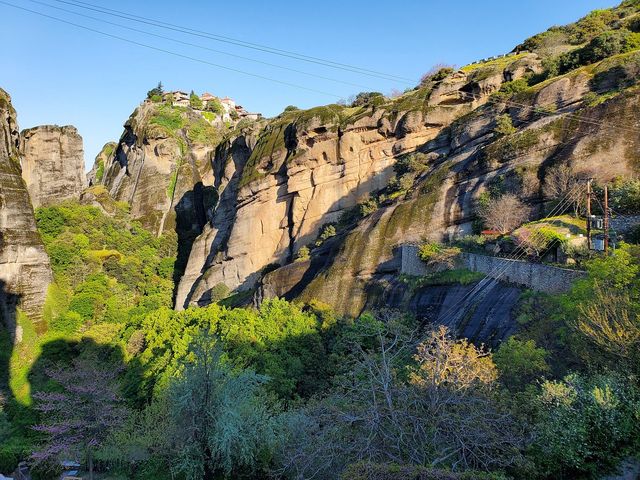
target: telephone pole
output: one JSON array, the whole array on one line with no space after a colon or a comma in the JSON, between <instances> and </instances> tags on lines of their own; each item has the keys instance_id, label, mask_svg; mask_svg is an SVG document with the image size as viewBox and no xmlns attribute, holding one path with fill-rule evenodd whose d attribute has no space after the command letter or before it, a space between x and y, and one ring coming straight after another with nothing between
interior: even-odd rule
<instances>
[{"instance_id":1,"label":"telephone pole","mask_svg":"<svg viewBox=\"0 0 640 480\"><path fill-rule=\"evenodd\" d=\"M605 184L604 189L604 246L604 250L605 256L608 252L609 240L609 218L608 195L608 188Z\"/></svg>"},{"instance_id":2,"label":"telephone pole","mask_svg":"<svg viewBox=\"0 0 640 480\"><path fill-rule=\"evenodd\" d=\"M587 210L586 217L586 223L587 241L587 246L590 251L592 247L591 234L591 187L592 179L587 179L587 186L586 209Z\"/></svg>"}]
</instances>

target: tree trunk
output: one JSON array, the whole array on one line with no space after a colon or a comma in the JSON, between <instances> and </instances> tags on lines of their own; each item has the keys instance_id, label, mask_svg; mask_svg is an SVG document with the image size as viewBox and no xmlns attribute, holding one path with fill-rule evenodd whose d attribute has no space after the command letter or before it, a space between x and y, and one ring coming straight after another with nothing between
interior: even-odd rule
<instances>
[{"instance_id":1,"label":"tree trunk","mask_svg":"<svg viewBox=\"0 0 640 480\"><path fill-rule=\"evenodd\" d=\"M93 460L92 453L90 450L88 453L88 462L89 476L89 480L94 480L93 467Z\"/></svg>"}]
</instances>

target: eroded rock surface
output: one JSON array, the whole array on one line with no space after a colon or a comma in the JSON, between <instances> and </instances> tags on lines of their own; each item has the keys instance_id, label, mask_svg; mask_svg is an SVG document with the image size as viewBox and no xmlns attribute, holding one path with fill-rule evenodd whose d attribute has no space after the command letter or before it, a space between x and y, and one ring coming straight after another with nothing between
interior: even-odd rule
<instances>
[{"instance_id":1,"label":"eroded rock surface","mask_svg":"<svg viewBox=\"0 0 640 480\"><path fill-rule=\"evenodd\" d=\"M22 169L22 175L26 183L34 208L55 204L68 200L78 200L85 185L83 140L74 126L61 126L46 125L24 130L21 135Z\"/></svg>"},{"instance_id":2,"label":"eroded rock surface","mask_svg":"<svg viewBox=\"0 0 640 480\"><path fill-rule=\"evenodd\" d=\"M0 317L11 328L11 324L15 319L15 309L17 305L35 321L41 319L43 306L48 286L52 279L50 263L37 230L32 206L25 183L21 175L19 142L19 133L15 111L12 106L9 95L0 88Z\"/></svg>"}]
</instances>

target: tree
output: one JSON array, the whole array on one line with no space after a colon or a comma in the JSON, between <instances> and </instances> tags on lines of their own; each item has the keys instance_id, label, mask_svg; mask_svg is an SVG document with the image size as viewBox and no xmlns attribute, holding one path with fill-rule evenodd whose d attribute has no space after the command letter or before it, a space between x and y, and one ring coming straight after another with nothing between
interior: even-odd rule
<instances>
[{"instance_id":1,"label":"tree","mask_svg":"<svg viewBox=\"0 0 640 480\"><path fill-rule=\"evenodd\" d=\"M169 411L176 442L176 470L189 478L213 479L222 474L227 478L238 478L231 473L242 471L253 472L259 469L261 460L270 449L274 441L274 423L263 388L267 378L248 370L234 370L222 361L222 351L208 334L204 333L193 341L190 347L191 358L183 363L183 372L170 386L168 392Z\"/></svg>"},{"instance_id":2,"label":"tree","mask_svg":"<svg viewBox=\"0 0 640 480\"><path fill-rule=\"evenodd\" d=\"M370 104L376 104L384 101L384 95L379 92L359 92L351 104L352 107L369 105Z\"/></svg>"},{"instance_id":3,"label":"tree","mask_svg":"<svg viewBox=\"0 0 640 480\"><path fill-rule=\"evenodd\" d=\"M500 197L490 199L483 205L481 205L478 211L478 215L488 228L496 230L502 234L508 233L519 226L528 218L529 210L514 194L505 194Z\"/></svg>"},{"instance_id":4,"label":"tree","mask_svg":"<svg viewBox=\"0 0 640 480\"><path fill-rule=\"evenodd\" d=\"M426 73L421 76L420 85L425 85L428 81L437 82L442 80L451 74L455 71L455 66L442 63L435 65L429 69Z\"/></svg>"},{"instance_id":5,"label":"tree","mask_svg":"<svg viewBox=\"0 0 640 480\"><path fill-rule=\"evenodd\" d=\"M419 465L447 466L455 470L478 468L483 470L510 465L519 460L523 439L519 426L509 414L501 409L491 396L496 377L496 369L489 354L465 341L452 340L444 326L427 333L425 342L419 345L414 357L415 367L406 372L415 346L415 332L408 327L409 318L389 310L362 315L343 339L352 353L342 362L346 372L337 386L326 398L285 415L285 439L282 449L276 456L280 469L277 473L286 473L295 478L337 478L347 465L362 461Z\"/></svg>"},{"instance_id":6,"label":"tree","mask_svg":"<svg viewBox=\"0 0 640 480\"><path fill-rule=\"evenodd\" d=\"M549 169L546 174L544 181L544 192L547 197L558 201L566 199L570 200L574 210L574 215L577 216L582 195L582 189L576 188L579 183L579 179L571 167L566 164L559 164Z\"/></svg>"},{"instance_id":7,"label":"tree","mask_svg":"<svg viewBox=\"0 0 640 480\"><path fill-rule=\"evenodd\" d=\"M199 96L192 90L190 94L190 106L195 109L200 110L203 108L203 103Z\"/></svg>"},{"instance_id":8,"label":"tree","mask_svg":"<svg viewBox=\"0 0 640 480\"><path fill-rule=\"evenodd\" d=\"M38 392L33 395L36 404L35 408L42 413L43 422L33 427L37 431L43 433L46 438L43 447L32 455L37 463L58 459L62 456L78 456L86 458L90 479L93 479L93 463L95 450L101 446L111 431L123 423L128 413L122 402L117 381L118 369L102 362L93 355L87 354L73 360L69 368L51 368L46 370L47 374L60 390L52 392Z\"/></svg>"},{"instance_id":9,"label":"tree","mask_svg":"<svg viewBox=\"0 0 640 480\"><path fill-rule=\"evenodd\" d=\"M222 104L219 99L215 98L208 101L205 108L206 110L207 111L220 115L224 112L224 109Z\"/></svg>"},{"instance_id":10,"label":"tree","mask_svg":"<svg viewBox=\"0 0 640 480\"><path fill-rule=\"evenodd\" d=\"M550 368L546 361L548 352L542 348L538 348L534 340L520 340L514 337L510 337L507 341L503 343L493 356L496 365L499 372L500 379L505 386L512 389L522 389L527 385L550 371Z\"/></svg>"},{"instance_id":11,"label":"tree","mask_svg":"<svg viewBox=\"0 0 640 480\"><path fill-rule=\"evenodd\" d=\"M161 97L164 93L164 89L162 83L163 82L159 82L157 86L147 92L147 97L148 99L152 99L154 97L159 96Z\"/></svg>"},{"instance_id":12,"label":"tree","mask_svg":"<svg viewBox=\"0 0 640 480\"><path fill-rule=\"evenodd\" d=\"M508 136L516 133L517 129L513 125L511 117L509 114L504 114L496 116L496 126L494 132L500 137Z\"/></svg>"}]
</instances>

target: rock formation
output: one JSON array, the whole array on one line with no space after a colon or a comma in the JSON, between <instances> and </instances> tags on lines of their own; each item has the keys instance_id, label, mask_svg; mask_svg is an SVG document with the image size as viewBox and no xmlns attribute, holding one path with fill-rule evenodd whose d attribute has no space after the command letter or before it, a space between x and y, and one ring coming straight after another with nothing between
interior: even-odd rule
<instances>
[{"instance_id":1,"label":"rock formation","mask_svg":"<svg viewBox=\"0 0 640 480\"><path fill-rule=\"evenodd\" d=\"M457 71L445 78L427 82L397 99L362 107L327 106L305 111L285 112L257 132L237 133L214 159L213 177L220 199L211 220L193 246L187 268L177 291L176 308L210 303L210 291L220 282L237 291L256 288L266 267L289 264L301 247L314 242L322 225L337 222L349 209L386 185L393 174L393 165L406 153L420 151L430 166L404 194L384 201L379 209L348 229L342 229L329 248L315 250L307 271L301 273L289 290L302 300L317 298L334 306L339 312L356 315L369 303L368 296L378 275L388 272L395 244L427 238L439 239L471 232L478 195L497 183L509 185L522 198L543 209L542 185L547 167L559 163L569 163L578 175L591 174L604 181L637 170L637 155L628 138L612 134L601 123L612 119L620 123L637 116L639 97L633 91L593 107L584 100L585 94L601 92L608 76L620 74L620 66L608 62L528 87L514 99L507 93L498 92L504 84L540 72L541 59L534 53L521 53ZM517 133L503 137L496 133L496 117L509 115ZM272 283L269 287L280 294L288 292ZM591 118L595 121L576 122L576 115ZM300 266L290 267L300 274Z\"/></svg>"},{"instance_id":2,"label":"rock formation","mask_svg":"<svg viewBox=\"0 0 640 480\"><path fill-rule=\"evenodd\" d=\"M32 206L25 183L21 175L19 142L19 134L15 111L12 106L9 95L0 88L0 314L5 322L11 322L15 315L16 304L34 320L40 319L47 289L52 277L49 260L37 230Z\"/></svg>"},{"instance_id":3,"label":"rock formation","mask_svg":"<svg viewBox=\"0 0 640 480\"><path fill-rule=\"evenodd\" d=\"M24 130L21 135L22 167L22 175L26 183L34 208L59 203L66 200L78 199L85 185L83 141L74 126L58 126L46 125Z\"/></svg>"}]
</instances>

